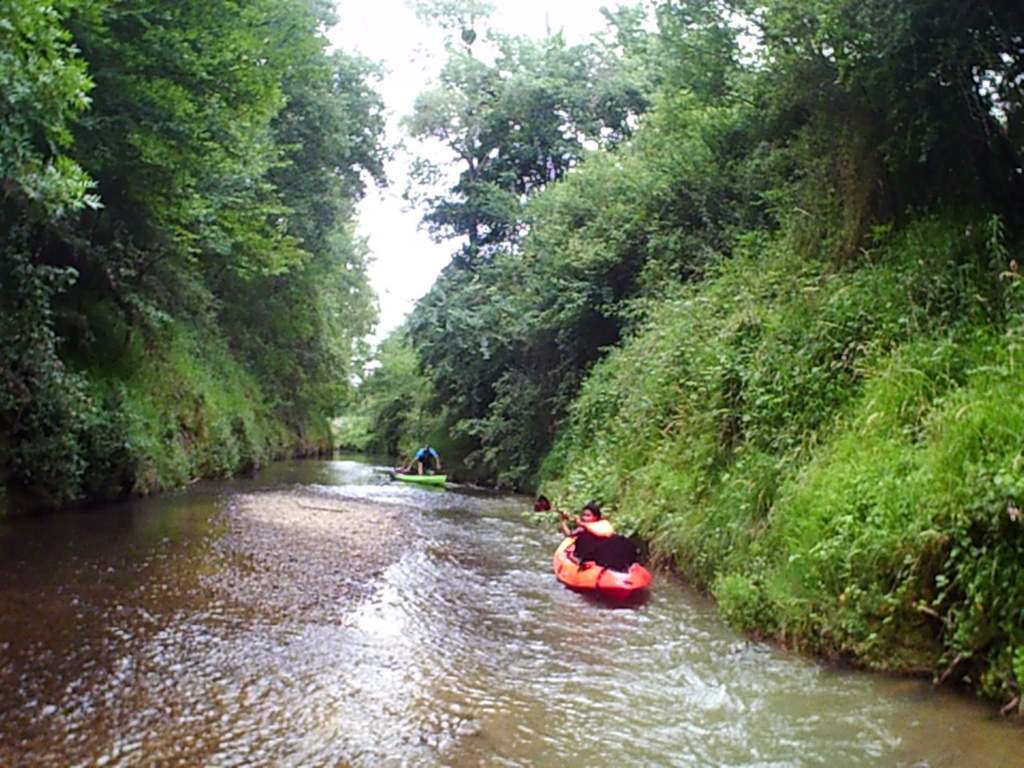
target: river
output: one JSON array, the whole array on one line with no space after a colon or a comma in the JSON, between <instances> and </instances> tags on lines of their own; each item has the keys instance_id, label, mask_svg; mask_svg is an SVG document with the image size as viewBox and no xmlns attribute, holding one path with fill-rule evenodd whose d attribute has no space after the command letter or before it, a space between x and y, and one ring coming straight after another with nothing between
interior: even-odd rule
<instances>
[{"instance_id":1,"label":"river","mask_svg":"<svg viewBox=\"0 0 1024 768\"><path fill-rule=\"evenodd\" d=\"M559 536L524 519L530 499L455 488L444 490L404 486L355 459L281 463L254 480L199 484L180 493L36 519L0 521L0 691L0 764L7 766L238 766L431 767L512 766L600 768L626 766L877 766L994 768L1022 764L1024 734L1018 722L1002 720L992 706L932 688L927 682L895 679L826 667L741 637L720 623L712 604L666 573L657 572L648 600L624 607L612 607L565 589L553 577L550 558ZM399 510L418 536L404 536L378 570L356 580L346 566L359 552L337 545L322 555L324 536L292 540L284 518L261 523L277 544L275 569L220 544L229 533L234 500L297 490L326 510L353 500ZM352 518L323 512L327 526L353 526Z\"/></svg>"}]
</instances>

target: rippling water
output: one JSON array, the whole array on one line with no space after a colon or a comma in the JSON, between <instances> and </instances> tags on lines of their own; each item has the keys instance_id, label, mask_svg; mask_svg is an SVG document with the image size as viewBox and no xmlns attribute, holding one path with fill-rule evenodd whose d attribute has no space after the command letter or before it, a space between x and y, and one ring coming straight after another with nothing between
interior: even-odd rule
<instances>
[{"instance_id":1,"label":"rippling water","mask_svg":"<svg viewBox=\"0 0 1024 768\"><path fill-rule=\"evenodd\" d=\"M228 483L132 504L0 525L4 580L0 588L0 764L23 766L536 766L600 768L604 766L1004 766L1021 764L1022 730L972 701L937 693L925 684L833 670L749 642L722 626L710 604L664 574L657 574L648 601L621 609L602 604L560 587L551 573L550 556L560 537L523 521L529 499L394 485L356 461L281 464L257 483ZM245 558L226 557L217 545L233 493L297 486L330 500L353 498L406 506L420 534L392 565L366 585L361 602L307 611L274 611L274 596L304 585L265 583L266 600L210 587L251 578Z\"/></svg>"}]
</instances>

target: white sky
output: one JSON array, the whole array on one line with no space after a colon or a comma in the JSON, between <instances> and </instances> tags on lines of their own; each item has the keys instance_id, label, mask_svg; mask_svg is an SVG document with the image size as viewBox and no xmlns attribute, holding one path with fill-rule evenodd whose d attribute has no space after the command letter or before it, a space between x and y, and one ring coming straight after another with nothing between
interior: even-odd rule
<instances>
[{"instance_id":1,"label":"white sky","mask_svg":"<svg viewBox=\"0 0 1024 768\"><path fill-rule=\"evenodd\" d=\"M380 321L372 342L377 343L402 322L417 300L426 293L459 244L455 240L436 245L425 231L417 230L424 211L408 211L402 198L410 155L399 153L386 170L392 185L384 190L370 189L359 210L359 233L367 237L373 258L368 275L380 299ZM422 26L404 0L336 0L340 23L328 33L333 44L349 53L358 53L383 64L388 71L378 87L388 110L388 144L403 139L397 121L411 112L416 95L426 89L444 61L440 33ZM569 43L579 42L606 26L600 12L601 6L617 7L618 0L492 0L496 8L489 26L506 33L542 37L550 26L551 32L563 31Z\"/></svg>"}]
</instances>

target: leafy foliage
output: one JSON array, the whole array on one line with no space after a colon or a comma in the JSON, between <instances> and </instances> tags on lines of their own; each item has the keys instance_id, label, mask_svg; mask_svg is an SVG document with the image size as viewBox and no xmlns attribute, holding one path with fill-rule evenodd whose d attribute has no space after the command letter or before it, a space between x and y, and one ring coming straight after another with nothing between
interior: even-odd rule
<instances>
[{"instance_id":1,"label":"leafy foliage","mask_svg":"<svg viewBox=\"0 0 1024 768\"><path fill-rule=\"evenodd\" d=\"M43 504L59 504L74 499L85 467L78 453L78 435L87 406L80 378L66 368L57 356L52 324L51 298L72 278L68 272L37 265L10 237L0 254L0 337L3 341L2 374L0 381L0 464L8 485L31 495ZM52 455L65 456L64 460L57 462L51 460ZM10 234L23 234L23 227Z\"/></svg>"},{"instance_id":2,"label":"leafy foliage","mask_svg":"<svg viewBox=\"0 0 1024 768\"><path fill-rule=\"evenodd\" d=\"M0 472L10 486L33 493L43 503L61 503L74 496L84 468L77 452L83 410L87 409L80 378L66 368L58 355L51 301L74 281L74 272L62 266L40 264L33 256L37 228L56 225L74 212L97 204L88 178L66 152L70 141L69 121L88 106L91 82L62 22L73 3L55 5L10 1L0 4L0 90L4 95L4 107L0 112L0 229L5 233L0 241L0 456ZM63 462L50 461L51 453L68 457Z\"/></svg>"},{"instance_id":3,"label":"leafy foliage","mask_svg":"<svg viewBox=\"0 0 1024 768\"><path fill-rule=\"evenodd\" d=\"M595 367L570 411L570 424L545 464L547 492L574 502L597 495L616 514L617 527L637 531L652 541L653 552L714 593L725 616L746 631L778 638L795 647L881 669L895 669L970 682L990 696L1012 696L1018 688L1013 655L1019 647L1019 559L1020 396L1010 383L1018 374L1015 272L1005 273L1012 286L997 302L984 297L993 274L964 273L963 264L985 263L989 246L961 223L924 220L872 252L873 264L839 274L784 253L784 235L736 259L655 310L645 327Z\"/></svg>"},{"instance_id":4,"label":"leafy foliage","mask_svg":"<svg viewBox=\"0 0 1024 768\"><path fill-rule=\"evenodd\" d=\"M286 149L286 161L269 175L288 209L284 227L303 247L303 262L281 274L248 275L225 270L218 275L214 290L221 303L220 320L235 348L257 376L269 401L296 431L311 413L321 418L333 417L349 395L349 380L368 354L363 341L376 319L376 300L367 277L367 249L364 242L354 236L350 222L355 202L364 192L363 172L383 183L384 152L377 142L383 131L382 102L368 86L375 69L365 60L336 52L326 58L314 49L303 63L287 73L282 85L288 102L272 123L278 145Z\"/></svg>"},{"instance_id":5,"label":"leafy foliage","mask_svg":"<svg viewBox=\"0 0 1024 768\"><path fill-rule=\"evenodd\" d=\"M95 207L99 200L90 191L90 180L65 152L71 141L68 122L88 107L92 82L63 23L63 18L81 2L41 3L19 0L5 0L0 6L0 90L4 95L4 107L0 114L0 179L3 183L3 223L11 227L13 210L21 210L38 218L59 217L87 206Z\"/></svg>"},{"instance_id":6,"label":"leafy foliage","mask_svg":"<svg viewBox=\"0 0 1024 768\"><path fill-rule=\"evenodd\" d=\"M529 232L519 253L502 254L468 272L452 266L414 310L411 326L419 356L441 402L445 402L457 432L473 437L472 461L506 484L529 485L587 371L621 336L644 305L677 281L695 279L729 251L732 234L760 216L743 193L734 172L718 173L721 166L729 167L742 138L722 143L722 135L739 130L733 110L701 111L692 99L681 97L658 105L633 143L613 153L594 152L567 177L531 201L526 209Z\"/></svg>"},{"instance_id":7,"label":"leafy foliage","mask_svg":"<svg viewBox=\"0 0 1024 768\"><path fill-rule=\"evenodd\" d=\"M786 2L734 3L756 29L760 43L753 98L769 117L774 141L785 148L781 156L796 172L778 199L780 216L799 215L805 236L846 257L856 250L874 222L932 205L978 204L1016 217L1024 186L1019 170L1024 159L1020 139L1021 69L1020 44L1024 23L1020 10L1002 3L863 3L850 0L823 0L798 6Z\"/></svg>"},{"instance_id":8,"label":"leafy foliage","mask_svg":"<svg viewBox=\"0 0 1024 768\"><path fill-rule=\"evenodd\" d=\"M466 268L513 244L521 234L521 203L562 176L582 158L587 144L611 146L632 134L631 120L646 108L647 100L641 84L636 83L610 46L593 43L568 47L561 35L550 35L539 42L489 32L485 39L493 46L493 63L475 55L472 45L451 46L436 89L420 95L406 125L411 136L440 142L458 168L457 180L447 191L434 191L439 170L434 162L418 161L413 168L413 181L424 186L409 193L430 207L423 220L439 239L466 238L455 265ZM451 27L452 9L442 9L434 15L442 26Z\"/></svg>"},{"instance_id":9,"label":"leafy foliage","mask_svg":"<svg viewBox=\"0 0 1024 768\"><path fill-rule=\"evenodd\" d=\"M519 113L499 85L516 83L524 103L567 107L546 88L548 46L517 58L543 87L534 90L461 49L449 59L450 94L429 94L420 102L421 134L443 138L465 165L449 193L427 198L427 219L438 233L467 237L468 245L415 310L410 329L420 364L454 434L471 439L470 459L501 482L532 487L539 476L547 493L571 505L596 497L615 515L617 528L648 538L654 554L715 595L724 615L744 630L830 657L966 683L1018 707L1022 680L1020 509L1021 475L1019 367L1022 327L1019 269L1024 156L1020 119L1024 25L1019 7L1002 3L767 2L674 0L657 5L658 33L646 33L636 8L606 14L615 27L616 72L628 73L652 108L609 144L596 144L545 180L536 148L558 145L539 114Z\"/></svg>"},{"instance_id":10,"label":"leafy foliage","mask_svg":"<svg viewBox=\"0 0 1024 768\"><path fill-rule=\"evenodd\" d=\"M444 449L446 442L438 428L438 417L431 412L431 392L429 383L418 371L418 362L414 351L407 341L407 328L399 328L383 341L376 355L379 364L366 374L359 390L360 394L359 407L344 416L343 433L346 437L346 447L400 459L407 458L425 441Z\"/></svg>"},{"instance_id":11,"label":"leafy foliage","mask_svg":"<svg viewBox=\"0 0 1024 768\"><path fill-rule=\"evenodd\" d=\"M364 60L328 51L323 31L333 14L323 2L216 2L199 5L147 0L118 3L83 0L52 5L8 2L0 6L0 69L7 106L0 118L0 175L2 179L0 258L3 388L0 392L0 461L4 483L26 490L28 507L152 490L202 475L228 474L258 465L287 446L305 452L330 445L327 421L341 407L377 308L366 277L366 247L350 234L355 200L363 194L364 175L383 183L382 104L372 89L373 68Z\"/></svg>"}]
</instances>

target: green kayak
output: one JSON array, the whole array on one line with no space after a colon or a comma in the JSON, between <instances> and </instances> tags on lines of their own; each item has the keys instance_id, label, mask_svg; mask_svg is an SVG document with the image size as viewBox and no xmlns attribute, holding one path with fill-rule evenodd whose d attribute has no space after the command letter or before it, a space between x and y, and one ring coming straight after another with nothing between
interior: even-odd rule
<instances>
[{"instance_id":1,"label":"green kayak","mask_svg":"<svg viewBox=\"0 0 1024 768\"><path fill-rule=\"evenodd\" d=\"M426 474L422 475L416 474L394 473L393 477L397 480L411 483L429 485L439 485L443 486L446 482L447 476L443 474Z\"/></svg>"}]
</instances>

